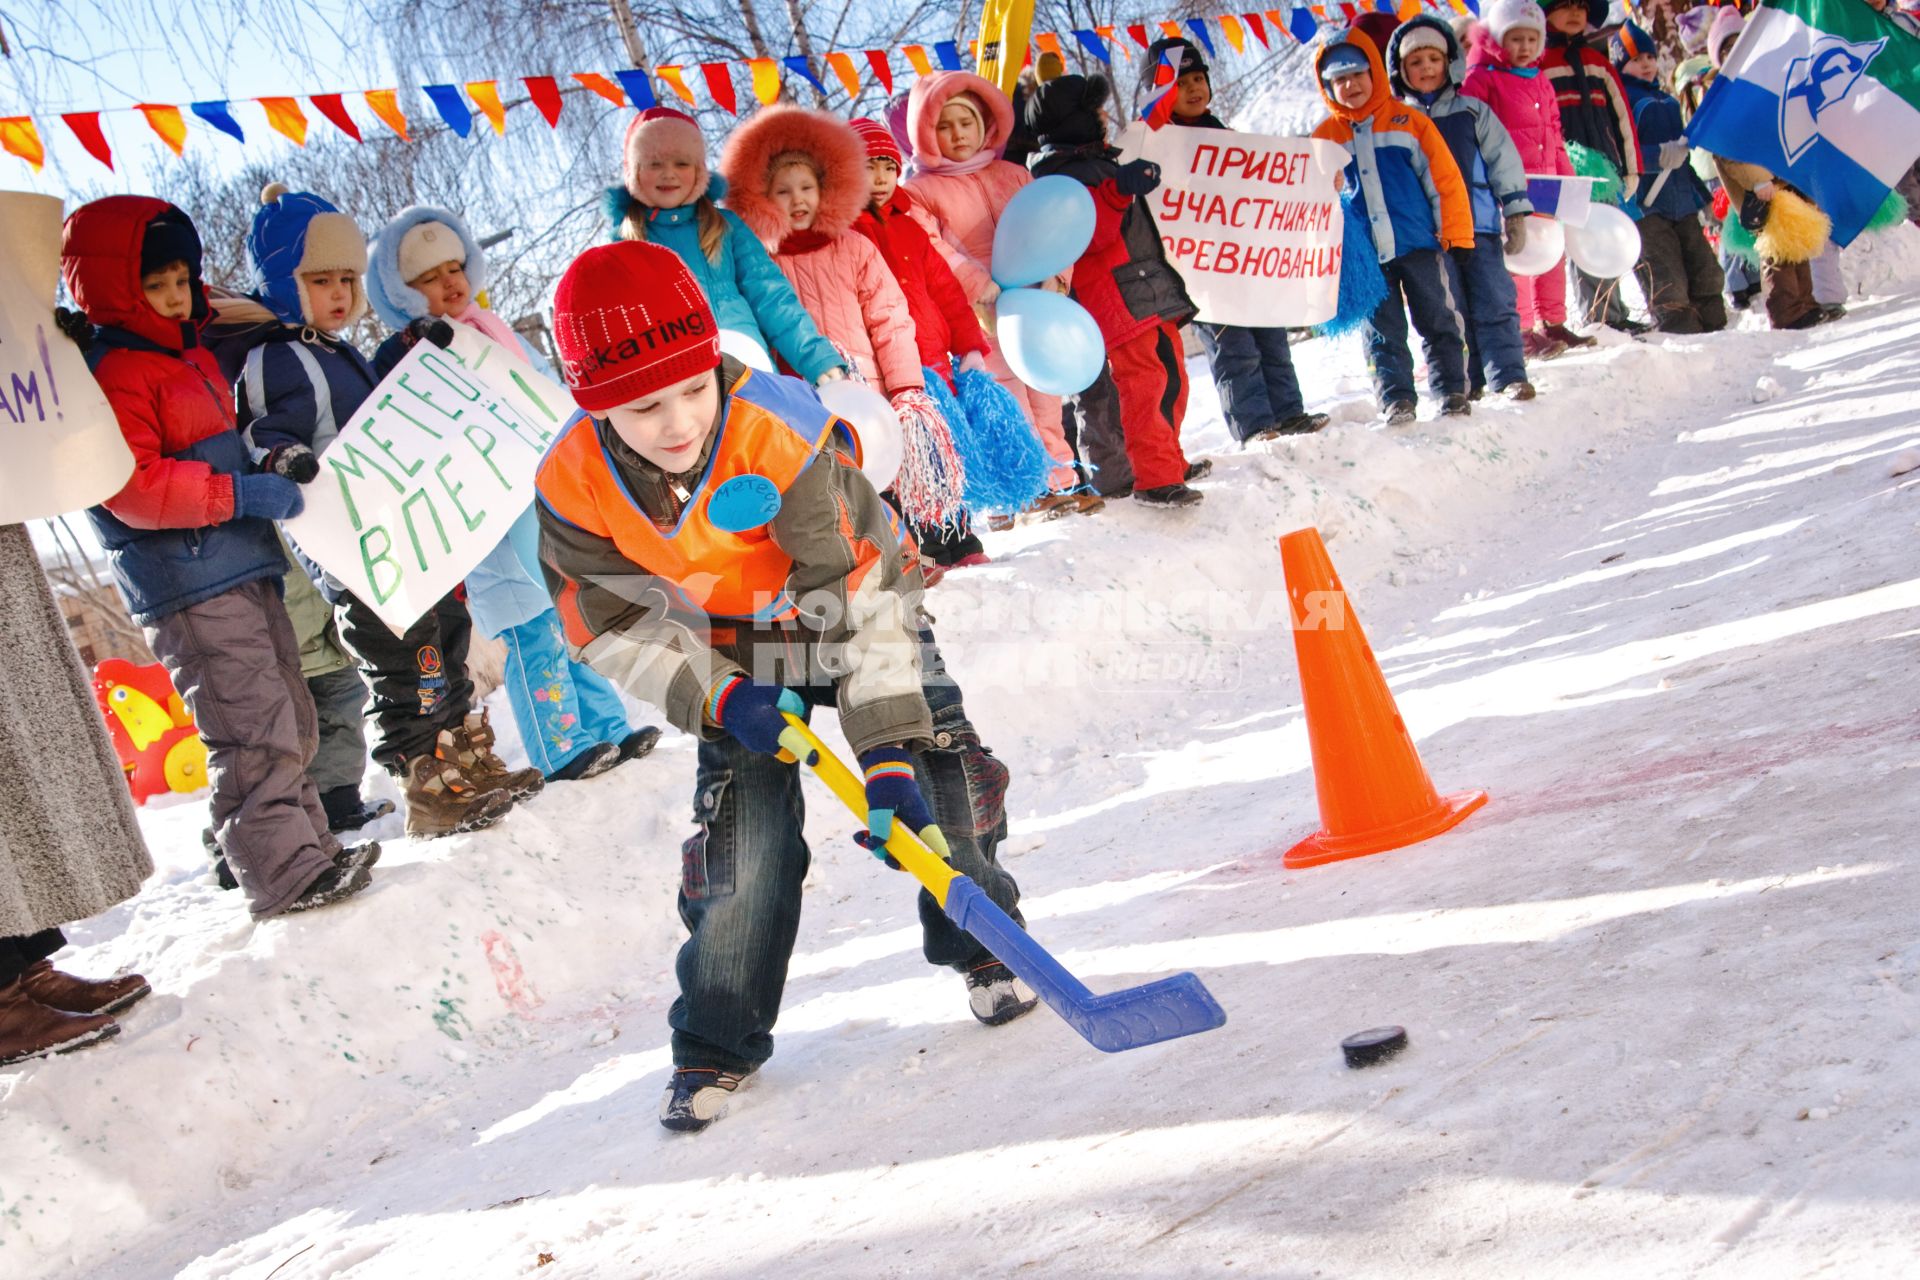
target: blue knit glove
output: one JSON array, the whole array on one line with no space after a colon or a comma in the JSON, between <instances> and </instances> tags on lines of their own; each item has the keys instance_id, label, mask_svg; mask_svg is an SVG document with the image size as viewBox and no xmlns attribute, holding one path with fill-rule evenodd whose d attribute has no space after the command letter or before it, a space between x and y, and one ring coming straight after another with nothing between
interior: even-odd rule
<instances>
[{"instance_id":1,"label":"blue knit glove","mask_svg":"<svg viewBox=\"0 0 1920 1280\"><path fill-rule=\"evenodd\" d=\"M706 708L708 718L752 751L773 756L790 763L798 760L810 765L817 761L817 754L784 718L782 712L805 717L807 706L795 691L777 686L760 684L739 675L729 675L716 684L709 695Z\"/></svg>"},{"instance_id":2,"label":"blue knit glove","mask_svg":"<svg viewBox=\"0 0 1920 1280\"><path fill-rule=\"evenodd\" d=\"M855 834L855 841L897 870L901 865L884 850L891 837L896 817L943 860L950 859L950 848L934 819L917 783L911 754L901 746L882 746L863 753L858 757L864 773L868 812L868 831Z\"/></svg>"},{"instance_id":3,"label":"blue knit glove","mask_svg":"<svg viewBox=\"0 0 1920 1280\"><path fill-rule=\"evenodd\" d=\"M298 486L293 481L276 474L236 475L233 480L234 518L260 518L282 520L296 516L303 510L304 498Z\"/></svg>"},{"instance_id":4,"label":"blue knit glove","mask_svg":"<svg viewBox=\"0 0 1920 1280\"><path fill-rule=\"evenodd\" d=\"M1118 166L1118 171L1113 180L1121 194L1133 197L1143 197L1154 191L1161 184L1161 171L1157 164L1140 158Z\"/></svg>"}]
</instances>

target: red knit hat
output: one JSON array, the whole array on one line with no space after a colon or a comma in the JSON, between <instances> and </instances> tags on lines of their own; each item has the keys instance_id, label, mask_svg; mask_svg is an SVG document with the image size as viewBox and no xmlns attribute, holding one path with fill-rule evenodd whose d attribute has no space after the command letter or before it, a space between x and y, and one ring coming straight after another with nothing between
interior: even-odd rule
<instances>
[{"instance_id":1,"label":"red knit hat","mask_svg":"<svg viewBox=\"0 0 1920 1280\"><path fill-rule=\"evenodd\" d=\"M623 145L623 181L630 195L640 200L639 171L652 158L687 158L697 164L700 173L686 201L689 205L707 192L709 178L704 137L697 124L690 116L671 108L655 106L642 111L628 126Z\"/></svg>"},{"instance_id":2,"label":"red knit hat","mask_svg":"<svg viewBox=\"0 0 1920 1280\"><path fill-rule=\"evenodd\" d=\"M673 251L651 243L627 241L592 247L575 259L555 287L554 334L565 379L579 408L599 414L719 366L719 331L709 302L685 264Z\"/></svg>"},{"instance_id":3,"label":"red knit hat","mask_svg":"<svg viewBox=\"0 0 1920 1280\"><path fill-rule=\"evenodd\" d=\"M903 156L900 146L891 133L882 123L869 118L856 118L850 122L852 128L865 144L867 159L886 159L892 161L898 170L904 167Z\"/></svg>"}]
</instances>

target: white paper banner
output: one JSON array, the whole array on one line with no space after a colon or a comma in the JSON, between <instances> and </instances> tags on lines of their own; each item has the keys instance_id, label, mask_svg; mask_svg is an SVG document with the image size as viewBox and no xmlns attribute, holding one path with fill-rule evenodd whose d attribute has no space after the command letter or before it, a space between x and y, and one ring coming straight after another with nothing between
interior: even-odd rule
<instances>
[{"instance_id":1,"label":"white paper banner","mask_svg":"<svg viewBox=\"0 0 1920 1280\"><path fill-rule=\"evenodd\" d=\"M0 525L53 516L94 505L117 494L133 472L134 460L107 400L91 376L81 351L55 327L52 311L58 277L63 205L57 197L0 191Z\"/></svg>"},{"instance_id":2,"label":"white paper banner","mask_svg":"<svg viewBox=\"0 0 1920 1280\"><path fill-rule=\"evenodd\" d=\"M1169 259L1180 274L1204 322L1259 327L1304 327L1330 320L1336 313L1343 221L1335 179L1349 158L1343 148L1330 141L1171 126L1155 130L1136 122L1119 140L1125 159L1144 158L1160 166L1163 184L1148 198Z\"/></svg>"},{"instance_id":3,"label":"white paper banner","mask_svg":"<svg viewBox=\"0 0 1920 1280\"><path fill-rule=\"evenodd\" d=\"M465 577L503 537L534 497L534 473L548 443L577 412L567 390L467 326L455 325L453 350L421 341L368 397L320 457L320 476L307 486L304 512L284 524L287 535L400 634Z\"/></svg>"}]
</instances>

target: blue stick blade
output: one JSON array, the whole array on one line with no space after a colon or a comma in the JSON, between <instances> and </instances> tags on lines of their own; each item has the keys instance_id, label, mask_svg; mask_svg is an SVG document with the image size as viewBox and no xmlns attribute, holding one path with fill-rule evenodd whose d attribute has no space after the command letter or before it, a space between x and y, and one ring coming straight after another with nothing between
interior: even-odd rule
<instances>
[{"instance_id":1,"label":"blue stick blade","mask_svg":"<svg viewBox=\"0 0 1920 1280\"><path fill-rule=\"evenodd\" d=\"M945 911L952 920L986 946L1088 1042L1104 1052L1117 1052L1217 1028L1226 1022L1225 1012L1197 976L1189 972L1103 996L1096 996L964 874L950 883Z\"/></svg>"}]
</instances>

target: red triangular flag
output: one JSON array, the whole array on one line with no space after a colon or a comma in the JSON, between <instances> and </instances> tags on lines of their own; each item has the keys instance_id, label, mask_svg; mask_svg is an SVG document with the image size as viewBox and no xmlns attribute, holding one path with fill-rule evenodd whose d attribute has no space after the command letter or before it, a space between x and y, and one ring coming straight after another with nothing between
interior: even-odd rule
<instances>
[{"instance_id":1,"label":"red triangular flag","mask_svg":"<svg viewBox=\"0 0 1920 1280\"><path fill-rule=\"evenodd\" d=\"M734 87L731 78L730 64L724 62L701 63L702 75L715 102L731 114L738 114Z\"/></svg>"},{"instance_id":2,"label":"red triangular flag","mask_svg":"<svg viewBox=\"0 0 1920 1280\"><path fill-rule=\"evenodd\" d=\"M1126 28L1129 34L1143 49L1150 47L1151 42L1147 33L1147 29L1144 24L1131 24Z\"/></svg>"},{"instance_id":3,"label":"red triangular flag","mask_svg":"<svg viewBox=\"0 0 1920 1280\"><path fill-rule=\"evenodd\" d=\"M889 97L893 94L893 76L887 53L879 49L867 49L864 54L876 77Z\"/></svg>"},{"instance_id":4,"label":"red triangular flag","mask_svg":"<svg viewBox=\"0 0 1920 1280\"><path fill-rule=\"evenodd\" d=\"M1270 47L1263 20L1259 15L1252 13L1241 14L1241 21L1248 26L1259 41L1262 47Z\"/></svg>"},{"instance_id":5,"label":"red triangular flag","mask_svg":"<svg viewBox=\"0 0 1920 1280\"><path fill-rule=\"evenodd\" d=\"M311 95L309 99L318 111L339 129L357 142L363 141L360 131L345 107L340 93Z\"/></svg>"},{"instance_id":6,"label":"red triangular flag","mask_svg":"<svg viewBox=\"0 0 1920 1280\"><path fill-rule=\"evenodd\" d=\"M550 76L525 77L523 81L527 88L532 101L550 127L556 127L562 111L563 104L555 78Z\"/></svg>"},{"instance_id":7,"label":"red triangular flag","mask_svg":"<svg viewBox=\"0 0 1920 1280\"><path fill-rule=\"evenodd\" d=\"M113 169L111 150L101 130L98 111L62 114L63 120L89 154L109 169Z\"/></svg>"}]
</instances>

